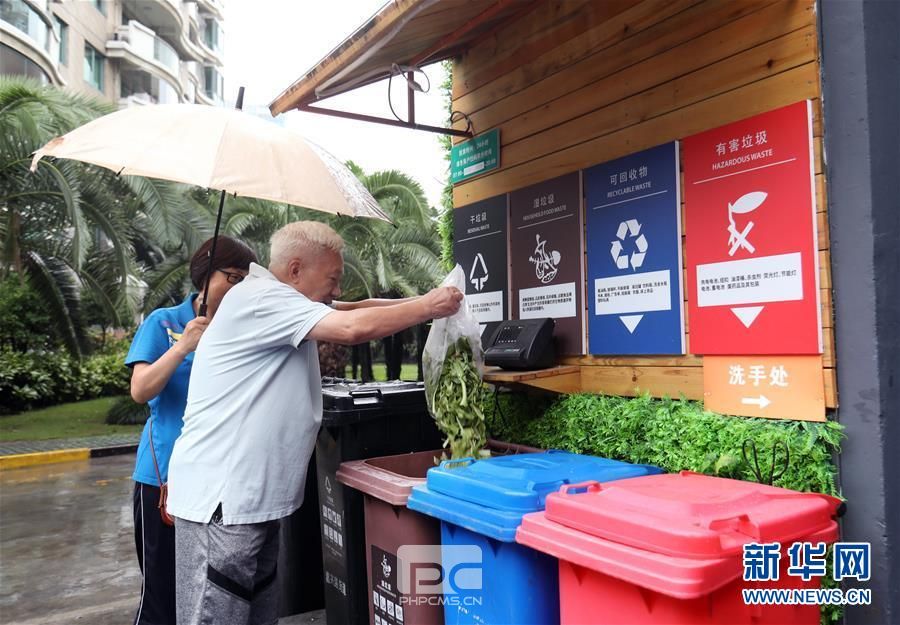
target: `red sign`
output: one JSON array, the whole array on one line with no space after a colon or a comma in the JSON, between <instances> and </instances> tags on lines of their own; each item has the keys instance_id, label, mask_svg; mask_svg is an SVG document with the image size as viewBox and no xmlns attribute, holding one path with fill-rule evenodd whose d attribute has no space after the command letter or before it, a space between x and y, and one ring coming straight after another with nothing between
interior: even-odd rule
<instances>
[{"instance_id":1,"label":"red sign","mask_svg":"<svg viewBox=\"0 0 900 625\"><path fill-rule=\"evenodd\" d=\"M686 249L690 353L698 354L820 354L822 350L814 186L812 163L812 116L810 102L804 101L684 139L683 144Z\"/></svg>"}]
</instances>

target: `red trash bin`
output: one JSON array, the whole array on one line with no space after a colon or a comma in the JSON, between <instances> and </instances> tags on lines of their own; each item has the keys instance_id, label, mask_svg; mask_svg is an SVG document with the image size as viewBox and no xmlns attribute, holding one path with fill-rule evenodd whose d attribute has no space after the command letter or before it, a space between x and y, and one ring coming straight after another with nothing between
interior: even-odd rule
<instances>
[{"instance_id":1,"label":"red trash bin","mask_svg":"<svg viewBox=\"0 0 900 625\"><path fill-rule=\"evenodd\" d=\"M545 511L524 516L516 541L559 558L561 625L631 625L798 624L819 625L819 606L779 605L745 605L741 590L747 588L819 588L818 577L806 581L786 574L789 563L787 550L792 542L833 543L839 535L835 517L842 502L826 495L803 493L759 484L683 472L634 478L605 484L592 483L566 487L548 497ZM778 581L743 582L743 548L745 544L781 543Z\"/></svg>"}]
</instances>

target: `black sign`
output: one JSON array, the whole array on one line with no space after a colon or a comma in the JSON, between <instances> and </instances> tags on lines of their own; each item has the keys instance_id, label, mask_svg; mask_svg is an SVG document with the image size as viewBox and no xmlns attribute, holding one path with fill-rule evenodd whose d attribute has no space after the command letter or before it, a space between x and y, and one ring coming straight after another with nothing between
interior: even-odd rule
<instances>
[{"instance_id":1,"label":"black sign","mask_svg":"<svg viewBox=\"0 0 900 625\"><path fill-rule=\"evenodd\" d=\"M398 589L397 582L397 558L395 554L389 553L373 545L371 549L371 560L372 598L374 609L374 622L378 625L404 625L404 607L401 600L402 596Z\"/></svg>"},{"instance_id":2,"label":"black sign","mask_svg":"<svg viewBox=\"0 0 900 625\"><path fill-rule=\"evenodd\" d=\"M508 221L506 196L502 195L456 209L454 213L454 258L466 273L466 302L481 325L508 319L509 298L508 289L508 256L507 235Z\"/></svg>"},{"instance_id":3,"label":"black sign","mask_svg":"<svg viewBox=\"0 0 900 625\"><path fill-rule=\"evenodd\" d=\"M555 335L559 342L559 353L564 354L582 354L584 350L584 338L582 293L584 284L582 242L583 234L579 172L575 172L510 193L510 242L512 271L513 319L524 319L550 317L556 320Z\"/></svg>"}]
</instances>

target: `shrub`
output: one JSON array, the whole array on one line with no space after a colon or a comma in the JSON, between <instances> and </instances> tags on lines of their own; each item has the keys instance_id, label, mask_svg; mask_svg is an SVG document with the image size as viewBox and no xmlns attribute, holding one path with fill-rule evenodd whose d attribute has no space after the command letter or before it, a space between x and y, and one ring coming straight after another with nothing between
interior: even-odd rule
<instances>
[{"instance_id":1,"label":"shrub","mask_svg":"<svg viewBox=\"0 0 900 625\"><path fill-rule=\"evenodd\" d=\"M57 341L48 331L51 325L48 310L39 297L27 283L21 282L13 274L0 281L0 348L23 352L34 349L46 349Z\"/></svg>"},{"instance_id":2,"label":"shrub","mask_svg":"<svg viewBox=\"0 0 900 625\"><path fill-rule=\"evenodd\" d=\"M130 384L130 372L123 363L125 354L121 351L93 356L80 363L64 351L33 351L23 352L0 349L0 414L4 414L84 399L128 393Z\"/></svg>"},{"instance_id":3,"label":"shrub","mask_svg":"<svg viewBox=\"0 0 900 625\"><path fill-rule=\"evenodd\" d=\"M54 389L54 383L52 375L45 368L39 367L33 354L23 353L4 350L0 352L0 413L16 412L41 403L46 398L52 396Z\"/></svg>"},{"instance_id":4,"label":"shrub","mask_svg":"<svg viewBox=\"0 0 900 625\"><path fill-rule=\"evenodd\" d=\"M135 402L129 397L124 397L115 401L109 410L106 419L106 424L117 425L123 425L144 424L150 416L150 409L148 404L139 404Z\"/></svg>"}]
</instances>

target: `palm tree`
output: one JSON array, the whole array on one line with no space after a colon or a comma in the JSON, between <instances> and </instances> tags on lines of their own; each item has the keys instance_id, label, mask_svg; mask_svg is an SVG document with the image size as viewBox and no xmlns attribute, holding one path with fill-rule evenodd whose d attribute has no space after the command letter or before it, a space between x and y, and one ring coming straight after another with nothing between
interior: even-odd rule
<instances>
[{"instance_id":1,"label":"palm tree","mask_svg":"<svg viewBox=\"0 0 900 625\"><path fill-rule=\"evenodd\" d=\"M28 78L0 76L0 256L0 279L14 278L27 282L40 294L53 320L55 332L73 355L80 356L85 345L82 299L86 299L114 325L123 325L137 306L140 267L135 260L134 244L165 228L179 201L179 191L173 185L129 177L118 178L107 170L71 161L43 159L34 173L30 173L31 154L49 140L115 109L102 101L46 86Z\"/></svg>"},{"instance_id":2,"label":"palm tree","mask_svg":"<svg viewBox=\"0 0 900 625\"><path fill-rule=\"evenodd\" d=\"M393 170L375 172L368 175L351 161L348 165L393 220L393 225L369 220L345 220L334 225L347 243L351 253L345 256L345 284L348 297L407 297L421 294L434 286L442 274L440 263L440 248L436 228L436 213L428 204L421 185L406 174ZM389 380L399 378L409 331L382 339ZM371 376L371 349L367 343L354 350L354 355L363 366L362 377L368 380ZM424 341L424 328L418 328L414 331L419 355Z\"/></svg>"}]
</instances>

